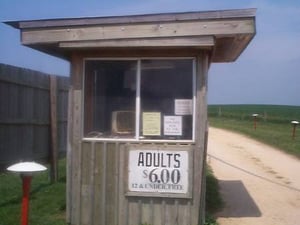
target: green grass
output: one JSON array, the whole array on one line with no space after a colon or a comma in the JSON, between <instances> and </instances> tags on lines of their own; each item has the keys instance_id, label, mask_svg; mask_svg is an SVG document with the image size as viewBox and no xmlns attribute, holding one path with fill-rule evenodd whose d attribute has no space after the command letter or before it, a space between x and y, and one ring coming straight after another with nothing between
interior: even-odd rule
<instances>
[{"instance_id":1,"label":"green grass","mask_svg":"<svg viewBox=\"0 0 300 225\"><path fill-rule=\"evenodd\" d=\"M215 177L212 170L209 166L207 166L206 175L206 212L210 214L212 214L220 210L223 206L223 202L221 196L219 192L219 188L218 181Z\"/></svg>"},{"instance_id":2,"label":"green grass","mask_svg":"<svg viewBox=\"0 0 300 225\"><path fill-rule=\"evenodd\" d=\"M291 121L296 120L300 121L300 106L281 106L259 105L219 105L221 106L214 105L208 107L209 122L211 126L236 131L247 135L255 139L285 151L300 158L300 125L297 130L295 139L292 139L292 128ZM252 114L258 112L257 127L255 131L254 124Z\"/></svg>"},{"instance_id":3,"label":"green grass","mask_svg":"<svg viewBox=\"0 0 300 225\"><path fill-rule=\"evenodd\" d=\"M65 169L65 160L61 160L59 164L59 180L56 184L51 184L48 178L48 172L43 172L34 176L31 186L29 213L29 225L65 225L65 210L66 206L65 201L66 176ZM0 225L13 225L20 224L21 202L22 192L21 185L21 180L18 175L10 173L0 173Z\"/></svg>"},{"instance_id":4,"label":"green grass","mask_svg":"<svg viewBox=\"0 0 300 225\"><path fill-rule=\"evenodd\" d=\"M48 177L48 172L44 172L34 176L31 185L29 223L31 225L66 225L65 215L66 203L65 197L66 191L66 178L65 165L66 161L64 159L59 161L59 180L56 184L51 184ZM0 173L0 225L13 225L20 224L21 198L22 194L21 185L21 180L18 175L11 173ZM207 178L207 192L206 201L207 213L205 225L218 225L212 215L212 214L222 207L222 202L218 190L218 183L210 168L208 167L206 176Z\"/></svg>"},{"instance_id":5,"label":"green grass","mask_svg":"<svg viewBox=\"0 0 300 225\"><path fill-rule=\"evenodd\" d=\"M205 225L217 225L217 223L214 217L213 218L213 214L220 210L221 210L224 205L224 203L221 197L219 190L218 180L214 176L213 172L209 166L207 166L206 175L206 212Z\"/></svg>"},{"instance_id":6,"label":"green grass","mask_svg":"<svg viewBox=\"0 0 300 225\"><path fill-rule=\"evenodd\" d=\"M276 123L289 123L293 120L300 120L300 106L293 106L271 105L208 105L208 114L210 118L222 117L223 118L228 119L251 120L254 113L259 114L259 118L265 122Z\"/></svg>"}]
</instances>

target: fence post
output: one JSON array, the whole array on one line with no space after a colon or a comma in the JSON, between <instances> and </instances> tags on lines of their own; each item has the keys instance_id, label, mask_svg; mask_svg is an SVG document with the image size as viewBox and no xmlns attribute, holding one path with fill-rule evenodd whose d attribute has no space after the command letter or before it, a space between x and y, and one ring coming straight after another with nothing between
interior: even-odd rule
<instances>
[{"instance_id":1,"label":"fence post","mask_svg":"<svg viewBox=\"0 0 300 225\"><path fill-rule=\"evenodd\" d=\"M56 76L52 75L50 75L50 124L50 137L51 135L50 141L51 139L50 148L50 178L51 182L57 182L58 178L58 159L57 138L57 80Z\"/></svg>"}]
</instances>

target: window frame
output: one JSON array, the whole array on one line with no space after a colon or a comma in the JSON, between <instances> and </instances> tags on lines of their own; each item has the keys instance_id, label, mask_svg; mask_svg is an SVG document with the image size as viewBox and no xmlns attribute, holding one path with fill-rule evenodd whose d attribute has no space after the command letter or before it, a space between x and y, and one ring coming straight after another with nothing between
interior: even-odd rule
<instances>
[{"instance_id":1,"label":"window frame","mask_svg":"<svg viewBox=\"0 0 300 225\"><path fill-rule=\"evenodd\" d=\"M196 119L196 61L197 61L196 57L115 57L87 57L83 59L83 74L82 91L83 89L82 96L83 107L82 122L82 139L85 141L100 141L123 142L134 142L155 143L163 143L167 142L172 143L195 143ZM140 138L141 108L141 60L179 60L181 59L191 59L192 61L192 97L193 104L192 127L192 139L178 139L174 140L170 139L148 139ZM86 74L85 69L87 61L98 61L96 60L126 61L136 61L137 65L136 78L136 85L135 108L136 117L135 120L135 135L131 138L120 138L98 137L84 137L85 113L86 108L85 105L85 98L86 92L85 88Z\"/></svg>"}]
</instances>

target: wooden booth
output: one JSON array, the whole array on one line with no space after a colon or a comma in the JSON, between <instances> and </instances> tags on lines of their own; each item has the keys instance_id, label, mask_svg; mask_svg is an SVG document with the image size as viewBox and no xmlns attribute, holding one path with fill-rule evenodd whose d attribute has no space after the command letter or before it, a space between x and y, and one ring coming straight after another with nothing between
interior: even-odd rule
<instances>
[{"instance_id":1,"label":"wooden booth","mask_svg":"<svg viewBox=\"0 0 300 225\"><path fill-rule=\"evenodd\" d=\"M52 55L69 60L71 64L71 82L69 96L67 169L67 222L72 225L195 225L203 223L205 203L205 163L208 126L207 121L207 80L208 70L211 63L235 61L255 35L255 9L159 14L125 16L7 22L20 30L22 44Z\"/></svg>"}]
</instances>

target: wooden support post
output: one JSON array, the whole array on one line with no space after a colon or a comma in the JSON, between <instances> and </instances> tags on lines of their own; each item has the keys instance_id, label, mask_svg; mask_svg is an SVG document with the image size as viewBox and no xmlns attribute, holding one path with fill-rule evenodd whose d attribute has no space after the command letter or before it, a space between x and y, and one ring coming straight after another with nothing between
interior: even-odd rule
<instances>
[{"instance_id":1,"label":"wooden support post","mask_svg":"<svg viewBox=\"0 0 300 225\"><path fill-rule=\"evenodd\" d=\"M296 125L293 125L292 138L294 141L296 134Z\"/></svg>"},{"instance_id":2,"label":"wooden support post","mask_svg":"<svg viewBox=\"0 0 300 225\"><path fill-rule=\"evenodd\" d=\"M57 139L57 81L56 76L54 76L50 75L50 134L51 138L50 149L50 176L51 182L57 182L58 178L58 160Z\"/></svg>"},{"instance_id":3,"label":"wooden support post","mask_svg":"<svg viewBox=\"0 0 300 225\"><path fill-rule=\"evenodd\" d=\"M255 131L257 127L257 118L259 114L252 114L253 120L253 125Z\"/></svg>"},{"instance_id":4,"label":"wooden support post","mask_svg":"<svg viewBox=\"0 0 300 225\"><path fill-rule=\"evenodd\" d=\"M298 121L292 121L291 123L293 128L292 129L292 139L294 140L296 136L296 128L299 123Z\"/></svg>"}]
</instances>

